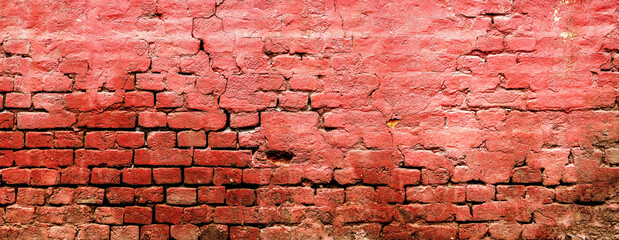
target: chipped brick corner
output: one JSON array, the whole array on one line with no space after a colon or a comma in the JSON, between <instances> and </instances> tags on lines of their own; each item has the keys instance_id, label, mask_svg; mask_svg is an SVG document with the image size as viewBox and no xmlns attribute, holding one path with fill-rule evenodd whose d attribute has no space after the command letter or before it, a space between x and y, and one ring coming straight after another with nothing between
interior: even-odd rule
<instances>
[{"instance_id":1,"label":"chipped brick corner","mask_svg":"<svg viewBox=\"0 0 619 240\"><path fill-rule=\"evenodd\" d=\"M252 0L20 1L8 0L0 3L0 239L478 239L619 239L619 13L617 2L601 0L577 1L473 0L430 1Z\"/></svg>"}]
</instances>

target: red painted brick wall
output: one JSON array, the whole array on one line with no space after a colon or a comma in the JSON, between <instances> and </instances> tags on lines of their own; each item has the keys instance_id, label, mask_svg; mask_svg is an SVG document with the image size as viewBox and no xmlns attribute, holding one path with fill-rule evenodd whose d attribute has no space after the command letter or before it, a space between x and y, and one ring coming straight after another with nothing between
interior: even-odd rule
<instances>
[{"instance_id":1,"label":"red painted brick wall","mask_svg":"<svg viewBox=\"0 0 619 240\"><path fill-rule=\"evenodd\" d=\"M414 0L406 1L300 0L184 0L80 1L0 0L0 239L525 239L619 239L619 110L617 102L619 86L619 3L613 0Z\"/></svg>"}]
</instances>

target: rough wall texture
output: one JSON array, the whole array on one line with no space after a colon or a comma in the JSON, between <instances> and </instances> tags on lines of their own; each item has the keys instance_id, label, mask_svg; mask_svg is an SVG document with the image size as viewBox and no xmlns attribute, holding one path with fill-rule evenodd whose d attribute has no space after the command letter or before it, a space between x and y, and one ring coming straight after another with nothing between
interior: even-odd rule
<instances>
[{"instance_id":1,"label":"rough wall texture","mask_svg":"<svg viewBox=\"0 0 619 240\"><path fill-rule=\"evenodd\" d=\"M409 1L295 0L152 0L32 1L0 0L0 179L0 239L490 239L619 239L619 109L617 103L619 80L619 2L612 0L413 0Z\"/></svg>"}]
</instances>

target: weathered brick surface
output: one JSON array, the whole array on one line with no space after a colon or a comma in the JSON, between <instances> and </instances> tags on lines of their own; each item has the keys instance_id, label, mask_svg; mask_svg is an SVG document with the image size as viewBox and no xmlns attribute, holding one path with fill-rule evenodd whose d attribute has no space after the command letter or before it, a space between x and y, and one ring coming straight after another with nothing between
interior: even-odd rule
<instances>
[{"instance_id":1,"label":"weathered brick surface","mask_svg":"<svg viewBox=\"0 0 619 240\"><path fill-rule=\"evenodd\" d=\"M256 0L19 1L0 1L0 239L480 239L619 239L619 6L612 0L565 1L525 0L378 1Z\"/></svg>"}]
</instances>

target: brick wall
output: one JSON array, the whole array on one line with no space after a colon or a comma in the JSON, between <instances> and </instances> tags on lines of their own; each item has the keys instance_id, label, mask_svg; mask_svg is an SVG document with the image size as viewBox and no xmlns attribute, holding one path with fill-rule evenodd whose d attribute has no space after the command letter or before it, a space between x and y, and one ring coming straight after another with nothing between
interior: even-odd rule
<instances>
[{"instance_id":1,"label":"brick wall","mask_svg":"<svg viewBox=\"0 0 619 240\"><path fill-rule=\"evenodd\" d=\"M421 0L399 1L305 0L185 0L79 1L5 0L0 2L0 239L552 239L619 239L619 55L618 4L611 0Z\"/></svg>"}]
</instances>

